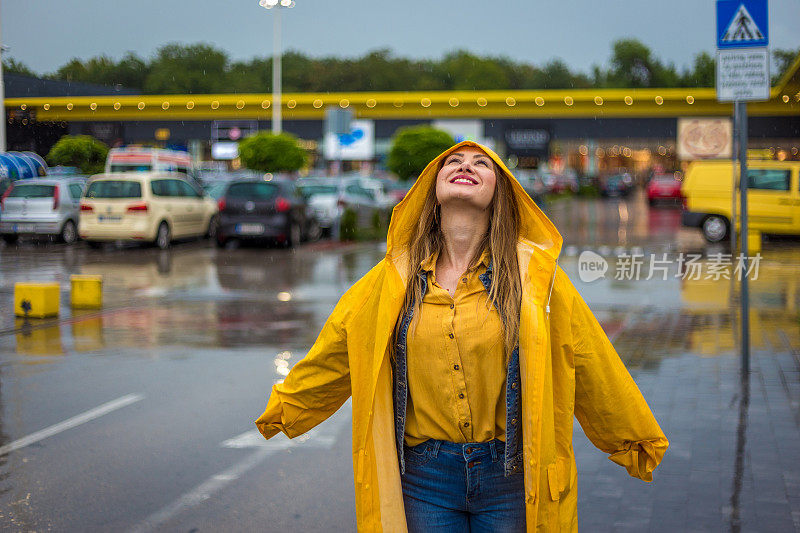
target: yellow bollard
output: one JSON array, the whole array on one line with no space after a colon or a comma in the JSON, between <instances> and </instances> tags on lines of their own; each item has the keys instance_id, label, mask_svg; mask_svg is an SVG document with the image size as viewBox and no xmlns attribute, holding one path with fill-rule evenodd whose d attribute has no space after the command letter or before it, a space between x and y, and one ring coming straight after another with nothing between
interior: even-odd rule
<instances>
[{"instance_id":1,"label":"yellow bollard","mask_svg":"<svg viewBox=\"0 0 800 533\"><path fill-rule=\"evenodd\" d=\"M15 283L14 290L14 307L15 315L19 317L42 318L54 316L58 316L60 303L60 287L58 283L21 283Z\"/></svg>"},{"instance_id":2,"label":"yellow bollard","mask_svg":"<svg viewBox=\"0 0 800 533\"><path fill-rule=\"evenodd\" d=\"M102 308L102 276L90 275L71 275L71 308L90 309Z\"/></svg>"}]
</instances>

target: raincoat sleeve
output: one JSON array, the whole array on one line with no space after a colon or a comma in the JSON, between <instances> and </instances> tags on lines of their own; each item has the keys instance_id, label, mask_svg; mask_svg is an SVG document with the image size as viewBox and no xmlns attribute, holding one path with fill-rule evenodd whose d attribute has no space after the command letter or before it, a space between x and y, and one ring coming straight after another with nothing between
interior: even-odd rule
<instances>
[{"instance_id":1,"label":"raincoat sleeve","mask_svg":"<svg viewBox=\"0 0 800 533\"><path fill-rule=\"evenodd\" d=\"M305 433L331 416L347 399L351 394L350 375L346 342L346 334L342 319L348 299L345 295L325 324L316 341L304 359L296 363L283 382L273 386L268 404L264 412L255 422L263 437L269 439L280 431L292 438Z\"/></svg>"},{"instance_id":2,"label":"raincoat sleeve","mask_svg":"<svg viewBox=\"0 0 800 533\"><path fill-rule=\"evenodd\" d=\"M668 442L639 390L598 321L575 289L571 287L574 292L571 321L575 370L575 414L586 435L596 447L610 455L610 460L624 467L631 476L652 482L652 472L660 462L668 446Z\"/></svg>"}]
</instances>

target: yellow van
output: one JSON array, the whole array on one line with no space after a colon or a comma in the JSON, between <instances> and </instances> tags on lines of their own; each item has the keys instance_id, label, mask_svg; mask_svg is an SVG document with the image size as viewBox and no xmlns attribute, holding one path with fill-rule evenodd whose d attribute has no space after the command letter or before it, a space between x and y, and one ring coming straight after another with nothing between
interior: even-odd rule
<instances>
[{"instance_id":1,"label":"yellow van","mask_svg":"<svg viewBox=\"0 0 800 533\"><path fill-rule=\"evenodd\" d=\"M800 170L800 161L776 161L754 160L748 162L748 228L770 234L800 234L800 192L798 188L798 174ZM708 242L718 242L729 238L732 206L731 190L734 168L738 171L738 164L734 167L732 161L704 161L690 163L680 190L685 199L682 220L684 226L699 228ZM739 197L738 191L736 195L737 217L738 221Z\"/></svg>"}]
</instances>

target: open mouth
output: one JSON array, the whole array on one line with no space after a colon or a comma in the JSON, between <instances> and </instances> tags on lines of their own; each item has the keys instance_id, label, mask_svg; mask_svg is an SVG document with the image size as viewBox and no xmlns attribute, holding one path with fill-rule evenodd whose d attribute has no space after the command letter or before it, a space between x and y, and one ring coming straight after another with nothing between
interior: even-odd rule
<instances>
[{"instance_id":1,"label":"open mouth","mask_svg":"<svg viewBox=\"0 0 800 533\"><path fill-rule=\"evenodd\" d=\"M456 183L472 185L476 185L479 183L475 179L465 175L459 175L450 180L450 183Z\"/></svg>"}]
</instances>

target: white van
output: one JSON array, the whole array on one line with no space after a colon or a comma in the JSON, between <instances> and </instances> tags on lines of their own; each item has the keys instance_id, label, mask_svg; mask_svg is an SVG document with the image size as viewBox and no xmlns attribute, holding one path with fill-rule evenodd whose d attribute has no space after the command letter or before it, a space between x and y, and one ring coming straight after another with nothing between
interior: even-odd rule
<instances>
[{"instance_id":1,"label":"white van","mask_svg":"<svg viewBox=\"0 0 800 533\"><path fill-rule=\"evenodd\" d=\"M165 172L181 172L192 180L196 180L196 170L191 157L188 153L176 150L131 145L126 147L112 148L108 154L105 167L105 173L167 171Z\"/></svg>"}]
</instances>

